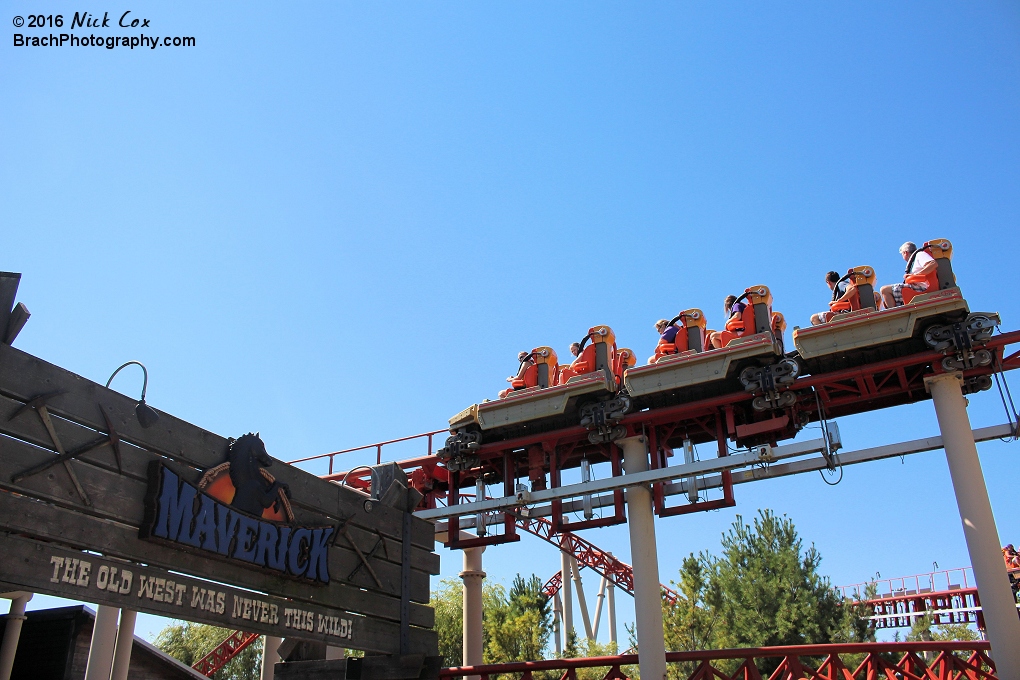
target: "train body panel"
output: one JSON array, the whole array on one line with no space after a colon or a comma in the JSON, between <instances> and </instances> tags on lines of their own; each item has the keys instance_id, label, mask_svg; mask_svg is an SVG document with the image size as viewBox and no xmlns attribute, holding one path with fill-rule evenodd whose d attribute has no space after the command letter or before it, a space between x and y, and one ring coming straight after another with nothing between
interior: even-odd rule
<instances>
[{"instance_id":1,"label":"train body panel","mask_svg":"<svg viewBox=\"0 0 1020 680\"><path fill-rule=\"evenodd\" d=\"M450 419L451 432L461 429L477 429L487 434L508 428L517 428L524 424L537 423L551 419L557 421L574 415L579 401L588 398L592 399L616 393L615 379L609 377L605 371L594 371L589 373L573 377L565 384L545 388L535 387L511 392L504 398L471 406ZM576 426L576 418L567 424Z\"/></svg>"},{"instance_id":2,"label":"train body panel","mask_svg":"<svg viewBox=\"0 0 1020 680\"><path fill-rule=\"evenodd\" d=\"M654 364L628 369L624 376L625 389L638 408L646 401L681 390L718 384L723 389L727 381L733 383L731 391L741 391L741 387L735 380L740 366L748 362L757 362L774 360L782 356L771 334L761 333L732 340L728 347L700 352L691 351L662 357Z\"/></svg>"},{"instance_id":3,"label":"train body panel","mask_svg":"<svg viewBox=\"0 0 1020 680\"><path fill-rule=\"evenodd\" d=\"M868 309L838 314L829 323L793 330L793 340L800 361L810 373L838 370L928 349L923 337L925 329L935 324L946 324L966 319L970 308L957 287L916 296L910 303L889 309L880 310Z\"/></svg>"}]
</instances>

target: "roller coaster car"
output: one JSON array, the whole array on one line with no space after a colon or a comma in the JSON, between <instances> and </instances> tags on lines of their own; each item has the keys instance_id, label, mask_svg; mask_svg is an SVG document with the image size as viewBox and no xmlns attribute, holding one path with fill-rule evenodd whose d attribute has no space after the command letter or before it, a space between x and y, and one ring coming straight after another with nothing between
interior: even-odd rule
<instances>
[{"instance_id":1,"label":"roller coaster car","mask_svg":"<svg viewBox=\"0 0 1020 680\"><path fill-rule=\"evenodd\" d=\"M662 407L703 399L743 389L749 392L761 392L752 402L757 411L791 405L795 395L780 390L794 381L799 374L798 364L784 356L782 335L786 325L783 315L771 311L772 297L768 287L761 285L746 289L737 301L747 299L748 303L742 313L727 322L727 330L716 335L725 342L722 348L707 348L700 352L690 347L686 352L661 356L654 364L626 370L624 378L625 390L635 409Z\"/></svg>"},{"instance_id":2,"label":"roller coaster car","mask_svg":"<svg viewBox=\"0 0 1020 680\"><path fill-rule=\"evenodd\" d=\"M942 365L947 371L991 364L992 353L979 347L991 337L999 317L994 313L971 313L957 285L951 262L952 244L946 239L937 239L925 243L920 250L930 252L938 267L924 279L930 287L923 293L903 287L904 305L882 310L866 304L873 299L874 271L869 267L855 267L846 276L857 289L857 297L845 296L841 302L849 302L848 309L844 305L830 306L835 312L829 322L808 328L795 328L793 334L796 356L803 372L816 373L835 371L934 349L947 353ZM913 282L908 274L906 283Z\"/></svg>"},{"instance_id":3,"label":"roller coaster car","mask_svg":"<svg viewBox=\"0 0 1020 680\"><path fill-rule=\"evenodd\" d=\"M681 312L668 322L668 327L681 322L680 329L677 333L673 342L668 342L660 338L655 350L655 354L648 363L655 363L667 356L682 354L688 352L701 352L705 350L707 343L706 321L703 312L699 309L689 309Z\"/></svg>"},{"instance_id":4,"label":"roller coaster car","mask_svg":"<svg viewBox=\"0 0 1020 680\"><path fill-rule=\"evenodd\" d=\"M581 424L603 436L620 434L612 429L628 410L629 402L625 396L617 396L624 371L636 363L633 352L627 348L616 349L614 332L607 326L596 326L589 330L582 343L582 352L570 366L556 366L556 354L549 348L538 348L532 352L535 366L529 367L522 379L524 387L507 393L503 399L472 405L449 420L451 435L437 455L448 462L450 469L466 469L472 466L470 457L483 441L490 442Z\"/></svg>"}]
</instances>

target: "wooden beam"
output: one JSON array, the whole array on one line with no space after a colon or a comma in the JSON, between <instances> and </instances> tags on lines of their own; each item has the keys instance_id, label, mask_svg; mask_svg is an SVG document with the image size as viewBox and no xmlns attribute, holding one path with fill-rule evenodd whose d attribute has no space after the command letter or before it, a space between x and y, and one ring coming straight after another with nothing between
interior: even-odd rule
<instances>
[{"instance_id":1,"label":"wooden beam","mask_svg":"<svg viewBox=\"0 0 1020 680\"><path fill-rule=\"evenodd\" d=\"M51 502L44 502L12 493L0 493L0 529L33 536L75 548L92 550L106 555L196 574L216 574L218 580L263 592L268 592L306 602L339 608L396 621L400 621L400 599L343 584L339 581L326 587L276 576L232 562L221 562L156 543L144 542L138 539L138 530L131 526L81 513L79 509L68 509ZM434 610L430 607L413 603L410 612L413 625L428 627L434 624Z\"/></svg>"},{"instance_id":2,"label":"wooden beam","mask_svg":"<svg viewBox=\"0 0 1020 680\"><path fill-rule=\"evenodd\" d=\"M63 392L48 403L50 413L95 430L104 431L106 427L101 408L106 411L122 439L190 467L205 470L226 461L227 439L160 411L160 421L148 429L142 428L133 412L137 402L131 398L7 345L0 345L0 394L24 403L44 392ZM332 483L278 460L268 470L280 481L289 485L294 497L294 503L336 519L352 518L352 524L378 531L399 541L402 535L401 511L376 503L366 510L363 496L348 488ZM434 550L434 528L431 523L415 518L412 523L412 544L430 551Z\"/></svg>"},{"instance_id":3,"label":"wooden beam","mask_svg":"<svg viewBox=\"0 0 1020 680\"><path fill-rule=\"evenodd\" d=\"M398 625L391 622L355 615L344 610L305 603L300 604L278 597L254 593L213 582L190 577L155 567L109 559L7 534L0 536L0 547L4 555L4 579L31 591L82 601L280 637L295 637L391 655L399 650ZM417 628L412 631L412 646L417 653L428 653L437 646L436 632Z\"/></svg>"},{"instance_id":4,"label":"wooden beam","mask_svg":"<svg viewBox=\"0 0 1020 680\"><path fill-rule=\"evenodd\" d=\"M94 506L82 510L139 527L142 519L142 501L148 481L147 473L149 462L162 457L129 444L121 443L122 475L118 473L112 449L109 445L99 447L74 460L74 469L91 480L85 484L86 493L94 487L103 497ZM19 480L17 484L10 482L13 476L56 457L40 447L52 450L50 435L37 417L27 411L17 414L23 405L17 401L0 396L0 432L32 444L19 446L11 439L0 443L0 487L31 494L33 489L39 492L39 497L62 503L67 507L76 507L70 498L63 498L62 490L66 475L60 470L51 470ZM54 428L67 451L84 450L109 440L107 435L60 418L52 418ZM417 601L427 601L428 576L439 572L439 555L419 547L412 550L412 569L422 573L413 578L414 587L424 585L424 591L417 587L413 597ZM401 563L401 546L398 540L383 536L384 542L373 559L389 562L398 567ZM307 525L336 524L336 519L294 504L296 522ZM380 533L352 524L347 528L353 539L367 551L379 541ZM173 466L174 471L185 480L196 485L203 472L192 468ZM356 564L354 555L347 558L351 565L332 574L349 574ZM399 576L393 576L390 594L399 594ZM373 587L371 580L362 579L356 584ZM342 549L347 543L339 540L338 544Z\"/></svg>"}]
</instances>

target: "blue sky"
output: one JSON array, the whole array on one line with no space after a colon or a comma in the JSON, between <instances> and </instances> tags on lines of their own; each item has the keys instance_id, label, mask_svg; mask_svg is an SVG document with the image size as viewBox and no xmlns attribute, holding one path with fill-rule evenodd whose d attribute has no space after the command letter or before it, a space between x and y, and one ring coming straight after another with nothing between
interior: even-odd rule
<instances>
[{"instance_id":1,"label":"blue sky","mask_svg":"<svg viewBox=\"0 0 1020 680\"><path fill-rule=\"evenodd\" d=\"M956 246L955 270L973 309L1000 311L1007 331L1020 327L1020 307L1014 291L1020 171L1020 8L1010 3L645 3L302 3L150 3L134 12L151 20L151 34L196 37L196 48L133 49L3 47L0 170L3 223L0 269L24 273L20 297L34 313L17 346L99 382L129 358L150 367L149 403L226 436L258 429L274 457L291 459L443 427L450 414L501 389L519 350L546 343L562 351L594 323L608 323L641 358L652 352L654 320L696 305L718 324L723 296L765 282L791 325L802 325L827 299L823 273L871 263L884 283L899 279L899 243L947 236ZM713 549L734 517L766 506L789 516L824 556L823 570L839 583L969 564L943 453L848 468L842 484L829 488L815 475L739 487L735 509L658 521L661 574L668 579L688 552ZM930 402L839 421L850 450L936 433ZM992 442L979 447L1002 541L1019 541L1014 445ZM553 548L527 539L485 553L489 578L508 582L518 570L547 578L560 568ZM971 398L975 426L1004 421L996 393ZM622 557L629 554L624 526L587 532L586 537ZM4 3L8 16L83 11L81 5ZM460 556L443 551L443 578L456 577ZM130 6L94 6L87 10L116 17ZM115 385L131 394L138 377L126 373ZM138 631L157 631L162 621L143 616ZM629 601L620 597L620 624L633 617ZM96 35L135 35L112 27Z\"/></svg>"}]
</instances>

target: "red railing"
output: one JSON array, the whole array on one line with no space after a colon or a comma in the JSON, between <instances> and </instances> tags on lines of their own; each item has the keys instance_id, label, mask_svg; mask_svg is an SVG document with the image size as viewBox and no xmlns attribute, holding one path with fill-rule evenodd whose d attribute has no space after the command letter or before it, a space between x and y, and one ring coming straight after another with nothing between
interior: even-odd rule
<instances>
[{"instance_id":1,"label":"red railing","mask_svg":"<svg viewBox=\"0 0 1020 680\"><path fill-rule=\"evenodd\" d=\"M193 669L210 678L227 663L258 638L259 634L240 631L235 631L201 659L192 666Z\"/></svg>"},{"instance_id":2,"label":"red railing","mask_svg":"<svg viewBox=\"0 0 1020 680\"><path fill-rule=\"evenodd\" d=\"M935 571L911 576L886 579L878 579L862 583L840 586L836 588L844 597L855 601L864 600L868 586L874 584L876 588L875 596L881 598L976 588L972 567L959 568Z\"/></svg>"},{"instance_id":3,"label":"red railing","mask_svg":"<svg viewBox=\"0 0 1020 680\"><path fill-rule=\"evenodd\" d=\"M667 663L694 666L686 675L687 680L797 680L807 678L822 680L871 680L877 678L912 680L997 680L994 665L987 654L991 646L986 642L890 642L811 645L684 652L666 652ZM606 680L628 680L624 666L637 666L637 654L577 659L563 659L445 668L440 671L440 679L447 680L469 676L480 676L482 680L489 680L493 676L510 676L524 680L532 680L535 672L558 674L561 680L577 680L579 671L586 669L606 669L604 673L588 671L584 676ZM740 662L735 670L723 671L719 667L729 661ZM864 654L864 658L851 665L841 657ZM778 666L767 676L760 669L764 662Z\"/></svg>"},{"instance_id":4,"label":"red railing","mask_svg":"<svg viewBox=\"0 0 1020 680\"><path fill-rule=\"evenodd\" d=\"M430 456L433 452L433 436L442 433L449 433L448 429L438 430L381 442L346 449L329 453L289 461L290 464L294 464L328 458L329 463L328 474L334 474L334 457L359 451L376 450L376 464L382 463L382 451L385 446L424 438L427 442L427 452L423 455Z\"/></svg>"}]
</instances>

